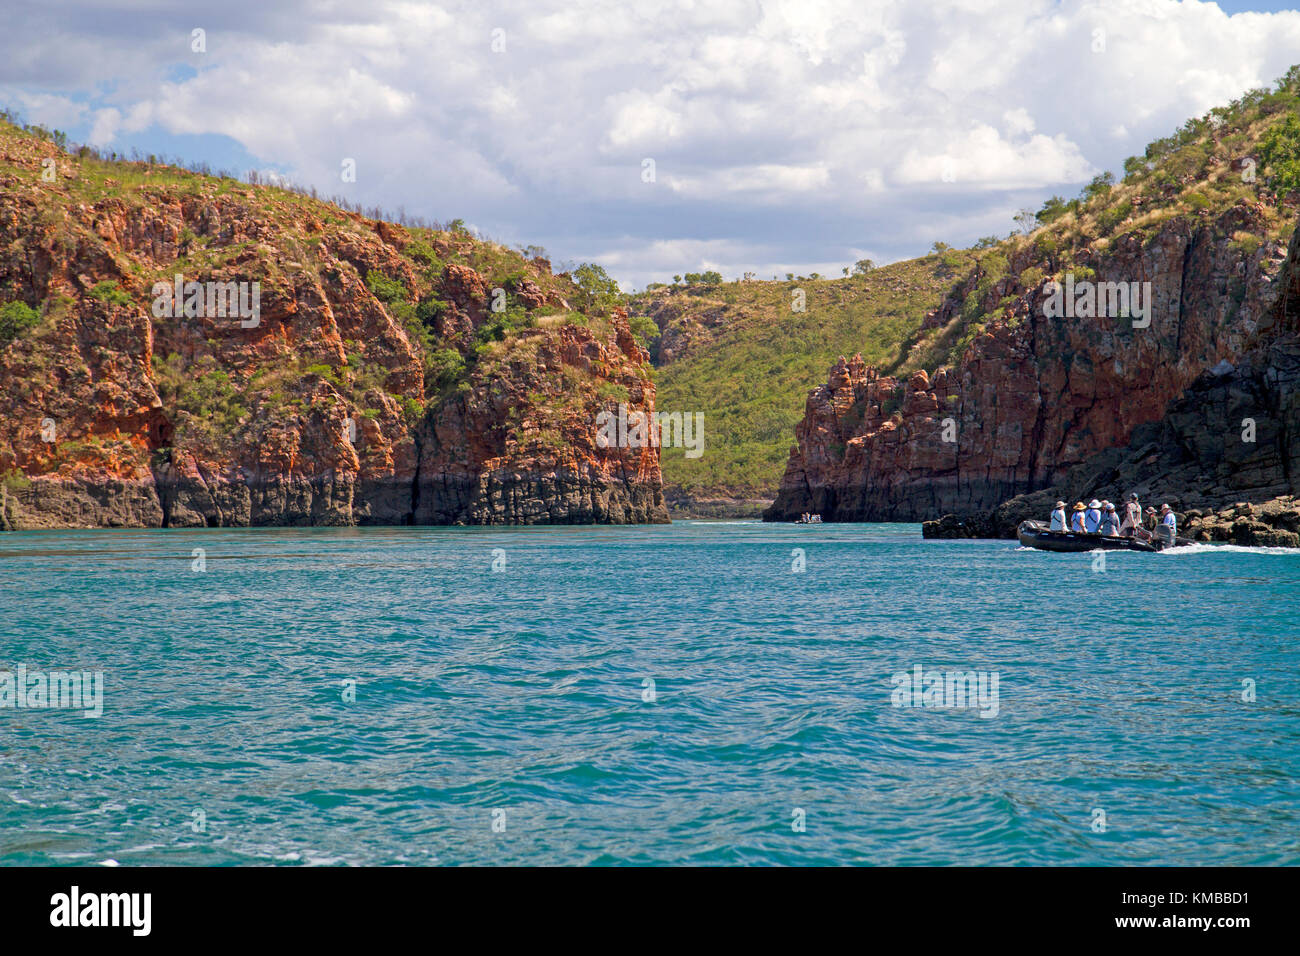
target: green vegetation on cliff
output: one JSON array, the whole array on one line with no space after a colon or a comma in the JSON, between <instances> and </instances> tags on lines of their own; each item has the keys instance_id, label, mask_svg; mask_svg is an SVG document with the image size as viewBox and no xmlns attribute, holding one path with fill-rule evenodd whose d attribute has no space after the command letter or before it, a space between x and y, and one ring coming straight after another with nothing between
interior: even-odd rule
<instances>
[{"instance_id":1,"label":"green vegetation on cliff","mask_svg":"<svg viewBox=\"0 0 1300 956\"><path fill-rule=\"evenodd\" d=\"M1294 228L1294 212L1300 180L1300 68L1295 66L1271 88L1250 91L1234 102L1187 121L1175 134L1152 142L1142 154L1125 160L1122 179L1106 171L1087 184L1076 199L1051 196L1034 216L1025 215L1026 230L981 251L975 270L954 304L952 320L917 343L932 358L956 365L974 341L995 325L1014 326L1023 320L1024 297L1045 282L1072 273L1077 280L1093 278L1094 265L1120 242L1144 245L1179 221L1194 230L1207 226L1221 229L1217 219L1235 208L1242 214L1235 219L1250 226L1220 236L1245 257L1260 253L1279 258Z\"/></svg>"},{"instance_id":2,"label":"green vegetation on cliff","mask_svg":"<svg viewBox=\"0 0 1300 956\"><path fill-rule=\"evenodd\" d=\"M37 325L40 319L40 312L20 301L12 301L0 306L0 348L2 348Z\"/></svg>"}]
</instances>

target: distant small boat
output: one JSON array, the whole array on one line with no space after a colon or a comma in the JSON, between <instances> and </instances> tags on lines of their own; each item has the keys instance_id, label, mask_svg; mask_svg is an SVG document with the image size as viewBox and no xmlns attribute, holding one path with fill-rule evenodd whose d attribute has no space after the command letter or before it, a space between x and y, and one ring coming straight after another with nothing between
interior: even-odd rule
<instances>
[{"instance_id":1,"label":"distant small boat","mask_svg":"<svg viewBox=\"0 0 1300 956\"><path fill-rule=\"evenodd\" d=\"M1052 531L1046 523L1027 519L1018 526L1018 538L1022 546L1053 552L1085 552L1097 550L1125 550L1145 552L1156 552L1172 547L1180 547L1195 543L1188 539L1176 537L1174 545L1169 545L1157 538L1146 541L1134 538L1105 536L1098 534Z\"/></svg>"},{"instance_id":2,"label":"distant small boat","mask_svg":"<svg viewBox=\"0 0 1300 956\"><path fill-rule=\"evenodd\" d=\"M793 523L800 524L823 523L820 514L816 514L809 516L802 516L798 519Z\"/></svg>"}]
</instances>

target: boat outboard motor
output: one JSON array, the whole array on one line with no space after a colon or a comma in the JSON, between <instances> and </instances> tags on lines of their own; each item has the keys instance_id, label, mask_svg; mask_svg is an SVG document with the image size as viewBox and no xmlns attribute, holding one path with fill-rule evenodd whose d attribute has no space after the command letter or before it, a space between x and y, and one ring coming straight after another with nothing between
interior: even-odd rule
<instances>
[{"instance_id":1,"label":"boat outboard motor","mask_svg":"<svg viewBox=\"0 0 1300 956\"><path fill-rule=\"evenodd\" d=\"M1175 532L1173 527L1162 523L1157 526L1156 533L1162 544L1166 547L1173 547L1175 544Z\"/></svg>"}]
</instances>

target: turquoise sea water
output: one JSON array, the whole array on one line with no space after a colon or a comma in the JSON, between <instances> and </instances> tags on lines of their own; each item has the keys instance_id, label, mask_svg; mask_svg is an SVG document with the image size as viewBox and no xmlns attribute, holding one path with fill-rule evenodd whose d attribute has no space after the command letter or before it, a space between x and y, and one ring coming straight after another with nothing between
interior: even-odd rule
<instances>
[{"instance_id":1,"label":"turquoise sea water","mask_svg":"<svg viewBox=\"0 0 1300 956\"><path fill-rule=\"evenodd\" d=\"M627 528L447 529L264 529L27 533L0 535L0 669L103 671L103 716L89 719L72 710L0 709L0 864L1292 864L1300 862L1300 553L1204 547L1158 555L1108 554L1101 572L1092 557L1019 550L1012 542L922 541L915 525L777 526L737 522ZM997 672L999 713L892 705L893 674L922 669ZM194 571L193 548L205 551L206 571Z\"/></svg>"}]
</instances>

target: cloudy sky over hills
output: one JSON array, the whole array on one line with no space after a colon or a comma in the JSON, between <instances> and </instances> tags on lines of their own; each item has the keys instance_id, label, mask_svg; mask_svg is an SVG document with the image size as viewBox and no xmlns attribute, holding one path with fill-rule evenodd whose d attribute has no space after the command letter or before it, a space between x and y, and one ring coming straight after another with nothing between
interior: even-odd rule
<instances>
[{"instance_id":1,"label":"cloudy sky over hills","mask_svg":"<svg viewBox=\"0 0 1300 956\"><path fill-rule=\"evenodd\" d=\"M996 0L809 0L426 2L228 2L195 12L163 0L85 4L9 1L0 33L0 105L97 146L209 161L215 168L275 170L325 193L443 221L459 217L500 242L545 245L557 264L595 259L630 289L686 271L834 273L863 256L884 262L922 253L937 239L964 246L983 234L1007 234L1018 207L1037 207L1052 193L1075 195L1084 182L1205 110L1272 81L1300 59L1300 13L1270 0L1220 4L1166 0ZM340 181L344 159L356 160L356 183Z\"/></svg>"}]
</instances>

